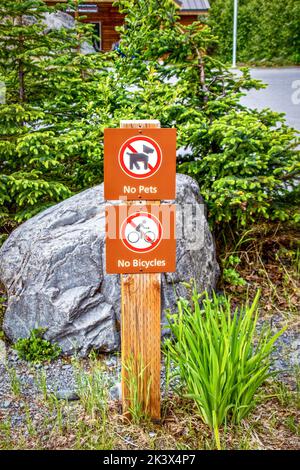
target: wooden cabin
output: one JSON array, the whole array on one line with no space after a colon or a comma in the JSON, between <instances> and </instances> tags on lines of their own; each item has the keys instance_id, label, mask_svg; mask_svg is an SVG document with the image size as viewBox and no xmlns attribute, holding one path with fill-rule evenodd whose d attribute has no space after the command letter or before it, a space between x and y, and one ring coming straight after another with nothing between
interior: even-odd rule
<instances>
[{"instance_id":1,"label":"wooden cabin","mask_svg":"<svg viewBox=\"0 0 300 470\"><path fill-rule=\"evenodd\" d=\"M111 50L114 44L120 39L115 27L123 24L124 16L119 11L117 7L113 5L114 0L95 0L80 3L78 9L80 15L85 16L84 22L94 24L96 35L100 37L96 47L103 51ZM210 7L208 0L174 0L180 10L179 12L182 24L190 24L197 19L199 15L207 14ZM65 1L63 0L45 1L50 6Z\"/></svg>"}]
</instances>

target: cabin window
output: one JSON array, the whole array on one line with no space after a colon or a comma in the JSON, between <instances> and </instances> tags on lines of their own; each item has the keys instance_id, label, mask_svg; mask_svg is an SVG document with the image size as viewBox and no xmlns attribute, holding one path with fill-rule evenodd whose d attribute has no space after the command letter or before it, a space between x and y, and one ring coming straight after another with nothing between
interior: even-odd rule
<instances>
[{"instance_id":1,"label":"cabin window","mask_svg":"<svg viewBox=\"0 0 300 470\"><path fill-rule=\"evenodd\" d=\"M102 35L101 26L101 22L89 22L89 24L92 24L94 28L94 34L93 45L96 51L101 51L102 49Z\"/></svg>"}]
</instances>

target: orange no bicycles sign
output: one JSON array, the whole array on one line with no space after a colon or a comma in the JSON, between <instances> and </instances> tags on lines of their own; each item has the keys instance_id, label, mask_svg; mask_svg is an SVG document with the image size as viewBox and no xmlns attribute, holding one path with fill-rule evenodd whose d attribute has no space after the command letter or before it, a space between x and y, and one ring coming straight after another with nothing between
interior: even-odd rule
<instances>
[{"instance_id":1,"label":"orange no bicycles sign","mask_svg":"<svg viewBox=\"0 0 300 470\"><path fill-rule=\"evenodd\" d=\"M125 197L129 200L135 200L142 199L147 200L170 199L175 199L176 148L176 129L117 129L105 129L104 134L104 195L106 199L111 200Z\"/></svg>"},{"instance_id":2,"label":"orange no bicycles sign","mask_svg":"<svg viewBox=\"0 0 300 470\"><path fill-rule=\"evenodd\" d=\"M106 211L107 234L106 243L106 268L108 273L132 273L155 272L171 272L175 270L176 252L175 229L175 205L165 204L163 205L149 205L145 206L133 205L107 206Z\"/></svg>"}]
</instances>

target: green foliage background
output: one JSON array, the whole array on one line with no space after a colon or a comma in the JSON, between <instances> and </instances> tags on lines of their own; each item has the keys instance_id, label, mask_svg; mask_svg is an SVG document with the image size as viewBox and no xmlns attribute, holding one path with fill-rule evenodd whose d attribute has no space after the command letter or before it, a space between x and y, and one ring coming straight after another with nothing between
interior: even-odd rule
<instances>
[{"instance_id":1,"label":"green foliage background","mask_svg":"<svg viewBox=\"0 0 300 470\"><path fill-rule=\"evenodd\" d=\"M262 61L284 63L300 64L300 2L297 0L239 0L238 23L238 35L237 44L238 52L237 57L239 62L257 62ZM221 59L229 62L232 58L233 0L210 0L211 8L208 22L215 34L219 36L220 40L219 46L217 52Z\"/></svg>"},{"instance_id":2,"label":"green foliage background","mask_svg":"<svg viewBox=\"0 0 300 470\"><path fill-rule=\"evenodd\" d=\"M41 16L50 11L42 0L6 0L0 3L0 80L6 84L6 102L0 106L0 223L2 238L6 237L14 226L53 204L77 192L102 181L103 170L103 128L118 126L120 119L159 119L163 127L176 127L178 131L178 146L185 150L178 158L178 170L196 178L208 207L211 226L219 233L226 231L226 223L233 227L246 227L259 220L299 220L299 153L294 131L286 126L282 116L269 110L259 111L247 109L240 104L241 95L251 88L260 88L262 84L252 79L247 69L243 69L240 75L235 75L216 57L208 53L217 45L218 40L209 27L196 22L189 26L179 24L178 11L172 0L119 0L117 4L126 16L124 26L120 28L121 38L120 47L122 52L82 54L82 45L93 40L88 26L76 21L72 29L46 31Z\"/></svg>"},{"instance_id":3,"label":"green foliage background","mask_svg":"<svg viewBox=\"0 0 300 470\"><path fill-rule=\"evenodd\" d=\"M250 110L240 104L240 98L249 89L262 87L261 82L251 79L248 69L242 69L240 75L234 75L219 59L207 53L218 42L208 26L203 28L198 21L186 27L179 24L174 2L120 0L119 4L126 15L125 27L120 28L122 36L121 47L125 56L118 65L121 79L132 87L130 110L136 118L159 118L163 126L176 126L178 130L178 145L187 151L183 156L178 158L178 171L191 175L199 181L200 191L208 205L210 220L216 231L223 232L228 222L233 227L238 226L243 227L248 226L260 219L299 220L297 205L299 201L299 153L296 149L297 144L293 130L287 127L282 116L269 110Z\"/></svg>"},{"instance_id":4,"label":"green foliage background","mask_svg":"<svg viewBox=\"0 0 300 470\"><path fill-rule=\"evenodd\" d=\"M110 55L94 54L85 55L81 53L81 46L86 42L91 42L93 36L88 26L76 21L74 28L45 30L42 16L55 10L47 7L43 1L37 0L24 1L20 0L8 0L0 3L0 81L4 81L6 88L6 102L0 105L0 217L6 234L14 224L23 221L40 211L80 190L102 181L102 160L103 146L102 142L103 128L109 124L116 104L112 95L117 86L107 70L110 65Z\"/></svg>"}]
</instances>

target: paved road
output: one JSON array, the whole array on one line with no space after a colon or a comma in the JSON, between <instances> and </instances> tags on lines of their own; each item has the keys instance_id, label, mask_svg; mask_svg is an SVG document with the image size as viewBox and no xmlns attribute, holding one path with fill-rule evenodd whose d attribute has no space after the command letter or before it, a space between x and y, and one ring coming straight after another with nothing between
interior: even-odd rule
<instances>
[{"instance_id":1,"label":"paved road","mask_svg":"<svg viewBox=\"0 0 300 470\"><path fill-rule=\"evenodd\" d=\"M269 85L266 89L255 91L257 90L250 91L248 95L242 99L242 103L252 108L256 108L260 109L268 107L276 111L286 113L286 119L288 124L300 131L300 67L294 67L292 68L256 68L251 70L252 77L259 79Z\"/></svg>"}]
</instances>

